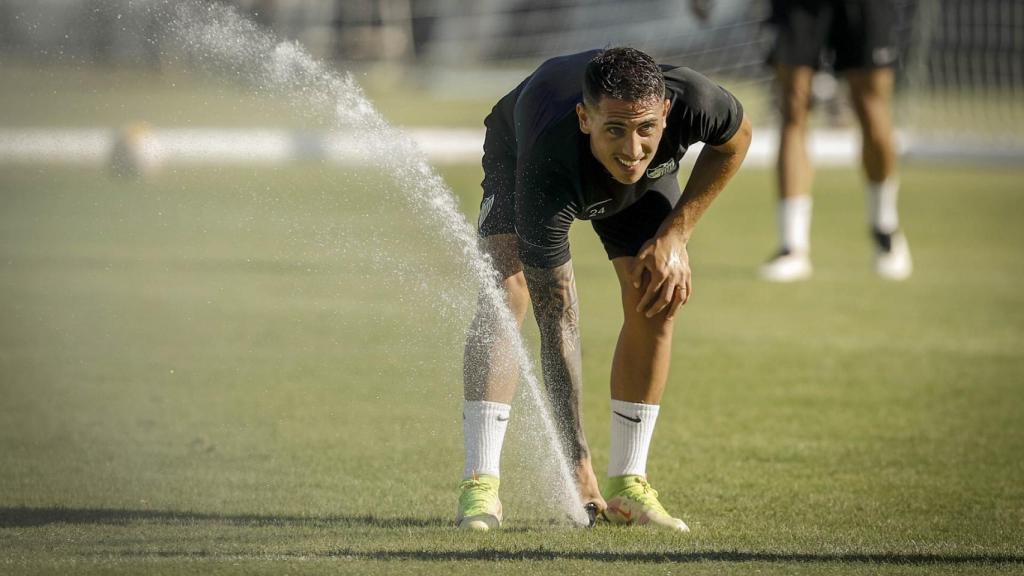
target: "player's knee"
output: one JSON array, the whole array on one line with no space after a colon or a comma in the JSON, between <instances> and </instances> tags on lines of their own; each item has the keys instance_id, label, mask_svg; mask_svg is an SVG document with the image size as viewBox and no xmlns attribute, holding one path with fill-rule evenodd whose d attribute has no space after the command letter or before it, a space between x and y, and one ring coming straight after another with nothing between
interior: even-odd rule
<instances>
[{"instance_id":1,"label":"player's knee","mask_svg":"<svg viewBox=\"0 0 1024 576\"><path fill-rule=\"evenodd\" d=\"M888 123L881 119L866 115L861 124L862 138L865 145L873 149L881 149L890 147L892 138L891 129Z\"/></svg>"},{"instance_id":2,"label":"player's knee","mask_svg":"<svg viewBox=\"0 0 1024 576\"><path fill-rule=\"evenodd\" d=\"M669 308L666 309L649 319L649 329L654 337L665 338L670 338L672 334L674 326L674 319L669 317Z\"/></svg>"},{"instance_id":3,"label":"player's knee","mask_svg":"<svg viewBox=\"0 0 1024 576\"><path fill-rule=\"evenodd\" d=\"M867 91L860 91L853 94L852 101L852 106L862 125L881 125L889 123L891 118L890 114L890 103L889 99L878 93Z\"/></svg>"},{"instance_id":4,"label":"player's knee","mask_svg":"<svg viewBox=\"0 0 1024 576\"><path fill-rule=\"evenodd\" d=\"M482 239L482 249L491 259L491 263L497 273L499 278L506 279L522 272L522 264L518 255L518 240L514 234L495 234Z\"/></svg>"},{"instance_id":5,"label":"player's knee","mask_svg":"<svg viewBox=\"0 0 1024 576\"><path fill-rule=\"evenodd\" d=\"M626 305L624 312L624 322L628 330L641 333L648 339L656 339L671 338L674 327L674 319L668 317L668 307L649 319L644 312L637 312L634 303L632 306Z\"/></svg>"},{"instance_id":6,"label":"player's knee","mask_svg":"<svg viewBox=\"0 0 1024 576\"><path fill-rule=\"evenodd\" d=\"M528 310L530 298L526 280L524 273L519 273L509 276L504 280L503 284L511 311L519 323L522 323Z\"/></svg>"},{"instance_id":7,"label":"player's knee","mask_svg":"<svg viewBox=\"0 0 1024 576\"><path fill-rule=\"evenodd\" d=\"M674 323L673 319L667 318L667 310L646 321L642 327L648 340L653 345L657 345L661 343L671 343L673 335Z\"/></svg>"},{"instance_id":8,"label":"player's knee","mask_svg":"<svg viewBox=\"0 0 1024 576\"><path fill-rule=\"evenodd\" d=\"M785 125L794 126L802 126L806 124L808 116L808 110L806 104L794 101L791 101L782 103L782 121Z\"/></svg>"},{"instance_id":9,"label":"player's knee","mask_svg":"<svg viewBox=\"0 0 1024 576\"><path fill-rule=\"evenodd\" d=\"M810 100L811 96L809 86L806 90L803 86L795 86L785 92L780 103L780 108L782 119L784 123L802 125L807 121L810 109Z\"/></svg>"},{"instance_id":10,"label":"player's knee","mask_svg":"<svg viewBox=\"0 0 1024 576\"><path fill-rule=\"evenodd\" d=\"M520 301L529 298L529 294L527 284L525 279L525 275L520 273L510 276L504 280L504 285L505 289L510 299Z\"/></svg>"}]
</instances>

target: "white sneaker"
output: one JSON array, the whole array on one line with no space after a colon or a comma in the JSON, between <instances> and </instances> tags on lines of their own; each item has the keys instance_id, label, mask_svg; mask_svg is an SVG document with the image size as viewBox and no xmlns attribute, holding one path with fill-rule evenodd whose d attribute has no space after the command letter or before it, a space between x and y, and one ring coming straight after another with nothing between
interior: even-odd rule
<instances>
[{"instance_id":1,"label":"white sneaker","mask_svg":"<svg viewBox=\"0 0 1024 576\"><path fill-rule=\"evenodd\" d=\"M912 261L907 240L900 230L887 235L874 230L873 234L875 246L875 271L881 277L889 280L898 281L904 280L910 277L912 273Z\"/></svg>"},{"instance_id":2,"label":"white sneaker","mask_svg":"<svg viewBox=\"0 0 1024 576\"><path fill-rule=\"evenodd\" d=\"M812 273L812 268L809 256L806 252L791 252L784 248L775 256L759 268L759 275L764 280L774 282L791 282L804 280L810 277Z\"/></svg>"}]
</instances>

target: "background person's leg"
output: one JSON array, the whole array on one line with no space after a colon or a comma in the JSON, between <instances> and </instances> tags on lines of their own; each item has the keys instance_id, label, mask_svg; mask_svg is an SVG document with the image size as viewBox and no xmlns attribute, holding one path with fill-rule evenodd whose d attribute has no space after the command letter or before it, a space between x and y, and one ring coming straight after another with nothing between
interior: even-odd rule
<instances>
[{"instance_id":1,"label":"background person's leg","mask_svg":"<svg viewBox=\"0 0 1024 576\"><path fill-rule=\"evenodd\" d=\"M891 106L894 82L894 74L892 68L871 68L846 71L845 75L850 87L852 103L860 124L862 133L862 165L868 179L872 182L882 182L896 175L896 155L891 112Z\"/></svg>"},{"instance_id":2,"label":"background person's leg","mask_svg":"<svg viewBox=\"0 0 1024 576\"><path fill-rule=\"evenodd\" d=\"M779 196L783 199L810 195L813 177L813 169L808 156L806 142L811 100L811 88L815 70L808 66L795 66L779 65L776 69L776 75L781 94L781 119L779 149L777 164L777 180Z\"/></svg>"},{"instance_id":3,"label":"background person's leg","mask_svg":"<svg viewBox=\"0 0 1024 576\"><path fill-rule=\"evenodd\" d=\"M761 277L773 281L792 281L807 278L811 272L809 256L812 201L811 196L813 169L808 153L806 144L811 100L811 86L815 70L809 66L796 66L780 65L776 67L778 81L781 91L781 116L780 137L777 164L777 181L779 200L777 216L778 220L780 249L778 254L761 268Z\"/></svg>"},{"instance_id":4,"label":"background person's leg","mask_svg":"<svg viewBox=\"0 0 1024 576\"><path fill-rule=\"evenodd\" d=\"M862 166L867 179L867 197L868 217L876 252L875 267L878 274L888 279L901 280L909 277L912 271L912 264L908 245L899 228L897 158L891 109L894 81L894 73L891 67L854 69L846 73L851 92L851 99L861 127L862 137Z\"/></svg>"}]
</instances>

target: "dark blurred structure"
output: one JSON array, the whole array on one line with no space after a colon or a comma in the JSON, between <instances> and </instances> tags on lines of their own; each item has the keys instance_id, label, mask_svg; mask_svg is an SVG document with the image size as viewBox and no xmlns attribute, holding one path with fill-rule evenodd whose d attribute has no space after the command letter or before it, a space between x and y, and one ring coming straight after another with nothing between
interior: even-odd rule
<instances>
[{"instance_id":1,"label":"dark blurred structure","mask_svg":"<svg viewBox=\"0 0 1024 576\"><path fill-rule=\"evenodd\" d=\"M612 44L632 44L663 58L686 61L696 68L737 76L763 77L762 63L772 37L764 25L769 0L716 0L709 23L697 21L688 0L192 0L231 4L285 38L298 40L316 57L347 62L397 62L459 67L525 62L531 64L550 55ZM924 80L932 84L986 85L1020 83L1024 49L1024 0L895 0L906 18L905 35ZM174 3L167 0L0 0L0 51L33 55L61 55L100 62L155 60L159 57L160 8Z\"/></svg>"},{"instance_id":2,"label":"dark blurred structure","mask_svg":"<svg viewBox=\"0 0 1024 576\"><path fill-rule=\"evenodd\" d=\"M315 57L351 62L413 62L444 66L468 66L497 63L535 61L553 54L612 44L638 45L660 56L687 54L697 57L753 63L764 49L760 23L766 11L760 0L718 0L712 21L707 26L694 18L686 0L389 0L189 0L230 4L283 37L300 41ZM0 50L38 55L60 53L101 62L135 60L152 31L159 31L160 12L166 13L170 0L0 0Z\"/></svg>"},{"instance_id":3,"label":"dark blurred structure","mask_svg":"<svg viewBox=\"0 0 1024 576\"><path fill-rule=\"evenodd\" d=\"M312 56L337 62L339 66L367 68L381 65L428 90L442 90L453 96L474 97L507 87L509 80L551 55L622 43L644 49L661 60L688 65L722 81L744 94L746 102L761 100L761 109L770 110L771 73L763 64L773 36L765 22L770 0L715 0L707 23L695 18L689 0L179 0L232 5L283 38L298 41ZM903 103L910 94L915 105L903 105L902 119L925 128L975 126L1009 135L1020 134L1024 116L1024 0L895 0L903 16L902 39L907 49L899 73ZM162 38L174 0L0 0L0 57L158 67L165 58ZM936 122L936 116L959 119L952 123Z\"/></svg>"}]
</instances>

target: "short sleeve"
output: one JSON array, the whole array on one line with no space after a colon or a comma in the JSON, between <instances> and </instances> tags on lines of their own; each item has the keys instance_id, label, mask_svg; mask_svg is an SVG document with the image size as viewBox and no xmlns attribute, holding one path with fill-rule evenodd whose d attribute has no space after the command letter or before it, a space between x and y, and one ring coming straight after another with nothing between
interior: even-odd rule
<instances>
[{"instance_id":1,"label":"short sleeve","mask_svg":"<svg viewBox=\"0 0 1024 576\"><path fill-rule=\"evenodd\" d=\"M714 146L724 144L735 135L742 123L743 109L738 99L731 93L704 76L687 68L676 68L665 71L666 85L673 98L673 108L670 114L680 116L680 120L689 127L687 146L699 141Z\"/></svg>"}]
</instances>

